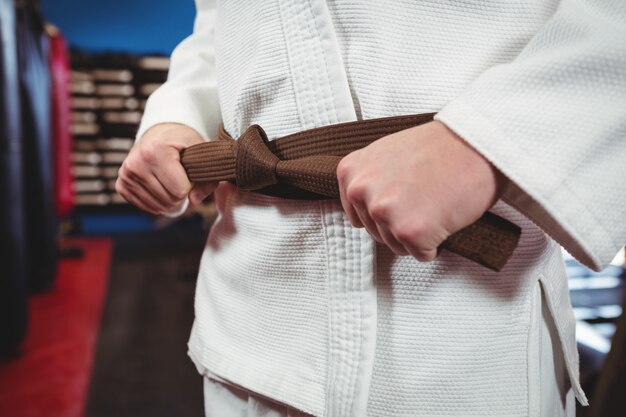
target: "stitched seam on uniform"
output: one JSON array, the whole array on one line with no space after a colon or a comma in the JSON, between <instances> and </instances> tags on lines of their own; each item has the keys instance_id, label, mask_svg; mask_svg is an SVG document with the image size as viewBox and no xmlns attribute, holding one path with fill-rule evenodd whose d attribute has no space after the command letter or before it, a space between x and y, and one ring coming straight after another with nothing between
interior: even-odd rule
<instances>
[{"instance_id":1,"label":"stitched seam on uniform","mask_svg":"<svg viewBox=\"0 0 626 417\"><path fill-rule=\"evenodd\" d=\"M344 416L343 409L345 406L347 397L348 375L348 369L345 369L349 366L350 340L350 307L347 289L347 277L344 275L339 278L342 285L341 286L341 297L343 304L341 326L343 339L346 343L343 354L343 360L341 364L341 382L340 387L342 395L339 398L340 400L336 402L338 411L338 416ZM346 260L347 250L347 246L350 244L349 237L340 219L340 229L342 237L342 245L338 246L341 248L342 261L344 268L344 274L349 273L346 267L350 263Z\"/></svg>"},{"instance_id":2,"label":"stitched seam on uniform","mask_svg":"<svg viewBox=\"0 0 626 417\"><path fill-rule=\"evenodd\" d=\"M335 377L331 370L334 368L332 361L332 342L333 330L332 332L333 322L332 317L333 317L331 292L331 272L329 238L329 225L327 221L328 210L327 203L319 200L318 205L320 208L321 218L326 238L324 242L326 250L327 284L327 299L329 300L328 311L328 341L327 354L325 396L325 403L323 409L326 415L328 412L328 406L331 396L329 388L332 386L330 379Z\"/></svg>"},{"instance_id":3,"label":"stitched seam on uniform","mask_svg":"<svg viewBox=\"0 0 626 417\"><path fill-rule=\"evenodd\" d=\"M293 75L298 75L305 86L298 91L305 97L303 101L306 103L306 115L310 118L306 126L314 126L316 123L316 119L319 120L319 113L317 110L316 106L312 105L312 100L308 93L312 92L315 93L316 89L312 79L311 73L307 62L306 68L299 67ZM304 12L304 5L300 5L302 10L293 13L294 17L301 16ZM303 47L305 43L301 37L297 39L296 43ZM291 34L295 37L299 34L297 26L296 29ZM301 17L297 24L303 23ZM298 61L302 65L302 57ZM305 23L309 20L305 19Z\"/></svg>"},{"instance_id":4,"label":"stitched seam on uniform","mask_svg":"<svg viewBox=\"0 0 626 417\"><path fill-rule=\"evenodd\" d=\"M563 337L562 330L564 326L561 320L561 317L554 313L550 301L550 297L558 294L555 289L550 280L546 279L545 275L541 273L540 275L540 283L544 284L548 287L552 294L551 296L546 295L546 300L549 312L552 319L557 325L557 333L561 349L565 349L566 359L573 366L579 366L576 353L572 350L570 346ZM576 397L581 401L586 398L581 386L580 381L577 375L572 375L573 371L570 366L566 366Z\"/></svg>"},{"instance_id":5,"label":"stitched seam on uniform","mask_svg":"<svg viewBox=\"0 0 626 417\"><path fill-rule=\"evenodd\" d=\"M351 275L346 281L346 293L349 297L350 309L349 336L351 338L350 349L350 356L348 357L347 382L345 387L346 393L345 400L343 405L342 416L347 416L351 414L354 399L352 393L354 385L353 382L353 373L355 365L355 357L354 353L356 349L355 343L357 340L357 333L356 312L354 300L355 296L353 293L355 288L355 283L358 276L356 269L357 264L355 254L355 244L357 243L354 237L354 233L352 228L347 226L344 218L343 224L343 228L347 231L347 235L349 240L349 246L347 246L346 255L350 257Z\"/></svg>"},{"instance_id":6,"label":"stitched seam on uniform","mask_svg":"<svg viewBox=\"0 0 626 417\"><path fill-rule=\"evenodd\" d=\"M299 66L292 75L299 78L300 82L298 84L301 88L296 90L300 102L305 110L303 116L302 114L303 120L306 116L305 126L311 126L315 124L311 106L311 98L305 95L306 92L314 91L311 82L311 76ZM300 50L304 46L302 39L298 38L296 41L295 37L299 34L297 27L291 34L296 45L300 45ZM301 11L294 11L293 15L296 19L303 12ZM295 62L301 61L301 58ZM299 20L298 23L302 23ZM294 7L292 2L292 7Z\"/></svg>"},{"instance_id":7,"label":"stitched seam on uniform","mask_svg":"<svg viewBox=\"0 0 626 417\"><path fill-rule=\"evenodd\" d=\"M347 276L344 282L347 304L347 311L346 330L349 349L346 358L346 383L344 386L345 395L342 404L341 416L348 416L351 408L353 399L349 394L352 387L352 373L354 356L353 356L355 348L354 344L355 338L355 313L353 300L354 296L352 293L354 285L355 275L354 242L352 230L346 226L344 218L342 220L342 228L346 236L345 256L350 258L347 263L350 267L350 271L347 271Z\"/></svg>"},{"instance_id":8,"label":"stitched seam on uniform","mask_svg":"<svg viewBox=\"0 0 626 417\"><path fill-rule=\"evenodd\" d=\"M326 97L332 97L330 103L332 107L333 118L332 122L336 122L338 120L334 94L330 85L330 81L328 77L329 69L325 51L321 44L321 40L319 28L317 22L317 16L313 15L313 22L315 26L315 30L318 35L316 38L320 51L320 55L323 61L325 71L324 73L326 78L325 83L319 82L321 83L317 84L322 86L327 90L325 96ZM312 11L313 7L311 1L312 0L308 0L309 6L309 10ZM315 73L317 74L319 79L321 75L321 70ZM328 109L324 109L326 116L328 113ZM324 5L320 5L319 7L326 7L325 2ZM332 120L327 120L330 122Z\"/></svg>"},{"instance_id":9,"label":"stitched seam on uniform","mask_svg":"<svg viewBox=\"0 0 626 417\"><path fill-rule=\"evenodd\" d=\"M548 286L552 294L558 294L558 293L555 288L549 280L542 274L540 274L540 276L541 282ZM558 317L553 317L553 318L557 323L559 328L563 328L564 325L560 316ZM569 344L561 343L562 345L566 346L567 353L570 358L572 353ZM560 339L560 335L559 333L559 337Z\"/></svg>"},{"instance_id":10,"label":"stitched seam on uniform","mask_svg":"<svg viewBox=\"0 0 626 417\"><path fill-rule=\"evenodd\" d=\"M313 94L313 103L316 103L311 108L315 113L317 123L322 124L326 124L328 109L324 108L321 112L319 106L325 96L321 94L320 88L313 88L310 90ZM311 43L312 47L317 49L317 55L325 59L325 51L319 49L319 42L317 42L320 36L319 30L316 25L315 17L311 10L312 5L310 0L308 2L309 7L305 9L311 14L306 21L308 27L312 19L315 27L315 34L317 35L310 38L316 40L315 44ZM316 71L306 71L308 78L312 85L323 88L323 86L329 84L327 79L325 84L321 78L319 65L316 60Z\"/></svg>"},{"instance_id":11,"label":"stitched seam on uniform","mask_svg":"<svg viewBox=\"0 0 626 417\"><path fill-rule=\"evenodd\" d=\"M560 329L562 329L565 327L560 316L553 314L551 307L548 301L548 309L552 318L558 325L557 329L557 333L559 336L559 340L561 345L566 351L569 360L573 360L576 356L574 352L571 348L571 345L566 343L562 336ZM556 289L548 279L542 274L540 274L540 282L548 287L553 295L555 294L559 294ZM545 298L548 300L548 297Z\"/></svg>"},{"instance_id":12,"label":"stitched seam on uniform","mask_svg":"<svg viewBox=\"0 0 626 417\"><path fill-rule=\"evenodd\" d=\"M537 362L530 357L533 355L538 356L538 350L536 345L533 341L532 331L536 333L539 331L534 326L537 322L536 313L537 315L537 309L534 304L536 303L536 289L532 289L528 292L532 295L529 302L530 308L529 314L530 318L527 334L527 340L526 365L527 379L526 377L528 404L528 416L531 417L531 412L535 410L537 406L537 398L534 398L535 394L530 392L532 388L535 393L539 390L532 384L537 382L537 374L533 380L531 380L532 376L537 373L537 369L536 365L531 371L531 364ZM540 285L538 281L536 285Z\"/></svg>"},{"instance_id":13,"label":"stitched seam on uniform","mask_svg":"<svg viewBox=\"0 0 626 417\"><path fill-rule=\"evenodd\" d=\"M336 385L331 386L331 391L334 393L331 405L333 410L331 414L332 417L339 415L338 405L339 406L337 398L342 398L343 394L342 389L343 386L342 381L342 373L341 346L339 346L337 350L338 360L336 370ZM343 311L341 309L337 314L337 321L338 321L336 329L337 332L335 336L338 340L345 338L342 334L343 327L342 325L345 319ZM341 240L340 238L341 230L337 227L334 232L337 233L336 246L337 255L339 255L340 246L339 243ZM335 300L337 303L341 295L340 291L342 288L340 287L338 282L334 282L337 286L337 293L335 296ZM342 271L336 270L337 274ZM339 279L334 276L335 281Z\"/></svg>"},{"instance_id":14,"label":"stitched seam on uniform","mask_svg":"<svg viewBox=\"0 0 626 417\"><path fill-rule=\"evenodd\" d=\"M351 403L349 395L351 384L351 372L353 365L354 341L354 334L355 316L352 289L352 282L355 278L349 274L354 274L354 260L351 259L346 262L344 260L346 266L350 265L350 271L346 270L346 275L343 280L344 299L346 304L344 326L346 339L348 348L345 354L344 372L343 399L340 403L341 407L341 416L348 416L348 408ZM340 219L345 239L345 244L343 248L344 259L351 257L352 252L353 241L350 228L346 230L343 217Z\"/></svg>"},{"instance_id":15,"label":"stitched seam on uniform","mask_svg":"<svg viewBox=\"0 0 626 417\"><path fill-rule=\"evenodd\" d=\"M331 410L329 414L334 417L337 413L336 408L337 406L336 399L339 395L337 390L340 386L341 367L340 354L340 346L338 343L340 339L340 335L341 319L340 314L336 310L338 294L338 285L336 281L338 273L338 265L335 265L332 278L333 288L333 295L332 293L333 302L332 313L335 320L333 328L333 339L336 343L334 353L336 355L335 362L333 367L334 375L329 394L331 395L331 400L330 402ZM335 246L333 249L333 262L337 262L337 256L339 236L339 232L337 228L333 217L333 233L334 237L333 242Z\"/></svg>"},{"instance_id":16,"label":"stitched seam on uniform","mask_svg":"<svg viewBox=\"0 0 626 417\"><path fill-rule=\"evenodd\" d=\"M327 396L325 412L330 416L335 416L337 403L336 397L340 397L337 391L337 387L340 387L341 363L341 347L339 343L340 339L341 321L337 307L339 291L337 280L339 274L337 269L338 247L339 236L334 214L331 208L326 205L326 214L325 218L329 221L327 230L328 242L328 259L329 265L335 265L329 267L329 310L330 328L329 344L328 383L326 389Z\"/></svg>"},{"instance_id":17,"label":"stitched seam on uniform","mask_svg":"<svg viewBox=\"0 0 626 417\"><path fill-rule=\"evenodd\" d=\"M358 249L353 252L354 259L358 269L358 274L355 274L354 280L355 280L358 287L358 298L357 309L355 312L357 316L357 320L354 325L359 337L355 337L357 345L354 360L355 364L351 372L355 375L351 379L351 389L352 393L350 397L351 399L350 410L352 415L354 408L355 395L357 387L357 379L362 345L363 341L363 320L362 316L363 300L363 277L361 253L362 253L362 237L359 230L350 226L349 226L353 232L353 241L356 241Z\"/></svg>"},{"instance_id":18,"label":"stitched seam on uniform","mask_svg":"<svg viewBox=\"0 0 626 417\"><path fill-rule=\"evenodd\" d=\"M291 45L288 40L287 32L285 26L287 24L288 20L285 15L281 2L277 0L277 7L279 8L281 15L281 30L284 41L286 46L285 49L289 66L291 71L292 77L290 77L294 99L298 107L298 117L300 121L300 126L306 126L305 118L307 114L304 110L298 92L299 91L296 87L294 74L297 74L295 67L294 59L291 52Z\"/></svg>"}]
</instances>

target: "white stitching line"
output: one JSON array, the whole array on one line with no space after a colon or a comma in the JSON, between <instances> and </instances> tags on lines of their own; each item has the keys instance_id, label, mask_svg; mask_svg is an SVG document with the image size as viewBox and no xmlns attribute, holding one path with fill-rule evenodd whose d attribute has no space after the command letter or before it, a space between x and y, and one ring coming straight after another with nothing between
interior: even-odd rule
<instances>
[{"instance_id":1,"label":"white stitching line","mask_svg":"<svg viewBox=\"0 0 626 417\"><path fill-rule=\"evenodd\" d=\"M292 56L291 49L291 45L286 34L286 26L288 21L285 17L285 14L280 1L277 1L278 8L281 15L281 31L286 46L285 49L291 73L291 77L290 77L294 99L298 108L298 118L300 122L300 126L307 126L307 122L304 120L308 113L304 111L303 105L300 100L299 93L300 90L296 88L295 79L298 73L295 69L296 65L294 61L296 59Z\"/></svg>"}]
</instances>

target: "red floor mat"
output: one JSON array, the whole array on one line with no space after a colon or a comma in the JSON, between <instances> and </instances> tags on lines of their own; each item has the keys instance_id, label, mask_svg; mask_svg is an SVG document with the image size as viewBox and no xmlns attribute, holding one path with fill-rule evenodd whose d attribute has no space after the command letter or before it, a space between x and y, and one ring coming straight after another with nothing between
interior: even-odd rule
<instances>
[{"instance_id":1,"label":"red floor mat","mask_svg":"<svg viewBox=\"0 0 626 417\"><path fill-rule=\"evenodd\" d=\"M112 240L101 239L75 239L67 242L84 249L84 257L80 259L63 259L59 266L59 274L53 290L47 294L32 296L29 300L29 330L27 338L23 344L22 356L9 362L0 363L0 417L80 417L84 410L104 298L106 290L112 251Z\"/></svg>"}]
</instances>

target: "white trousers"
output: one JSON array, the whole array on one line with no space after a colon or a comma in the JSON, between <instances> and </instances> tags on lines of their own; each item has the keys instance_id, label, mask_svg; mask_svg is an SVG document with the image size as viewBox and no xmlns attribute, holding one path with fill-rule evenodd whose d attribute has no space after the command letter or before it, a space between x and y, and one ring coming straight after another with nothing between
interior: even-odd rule
<instances>
[{"instance_id":1,"label":"white trousers","mask_svg":"<svg viewBox=\"0 0 626 417\"><path fill-rule=\"evenodd\" d=\"M530 330L529 345L529 398L528 417L575 417L575 399L570 384L555 326L547 307L544 297L539 285L537 285L533 303L534 312ZM305 417L309 415L284 404L265 398L214 376L204 377L205 417ZM373 417L386 417L384 416L369 416Z\"/></svg>"}]
</instances>

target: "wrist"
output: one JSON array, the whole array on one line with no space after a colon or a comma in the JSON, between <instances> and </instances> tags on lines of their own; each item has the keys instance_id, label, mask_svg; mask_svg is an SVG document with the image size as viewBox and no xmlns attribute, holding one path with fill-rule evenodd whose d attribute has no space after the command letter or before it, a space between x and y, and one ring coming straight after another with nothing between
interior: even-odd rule
<instances>
[{"instance_id":1,"label":"wrist","mask_svg":"<svg viewBox=\"0 0 626 417\"><path fill-rule=\"evenodd\" d=\"M204 142L204 141L198 132L192 128L186 125L178 123L171 123L167 122L154 125L144 132L145 133L137 140L142 142L147 141L155 141L175 147L178 151L195 144Z\"/></svg>"},{"instance_id":2,"label":"wrist","mask_svg":"<svg viewBox=\"0 0 626 417\"><path fill-rule=\"evenodd\" d=\"M492 204L496 202L502 194L509 180L502 172L480 153L468 142L445 125L439 121L430 122L437 125L437 129L440 131L440 135L447 137L453 142L455 142L463 148L463 157L468 163L468 167L472 176L476 176L478 182L484 190L492 195Z\"/></svg>"}]
</instances>

